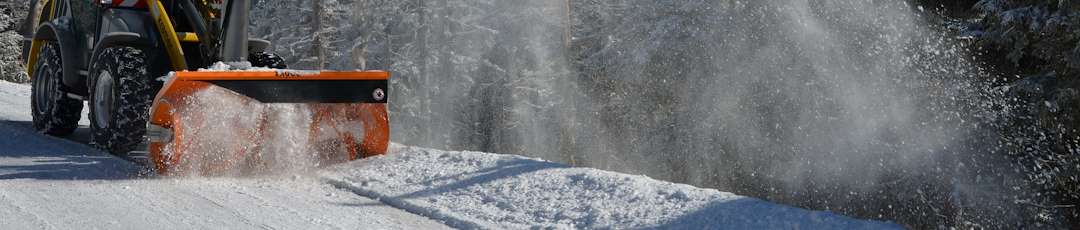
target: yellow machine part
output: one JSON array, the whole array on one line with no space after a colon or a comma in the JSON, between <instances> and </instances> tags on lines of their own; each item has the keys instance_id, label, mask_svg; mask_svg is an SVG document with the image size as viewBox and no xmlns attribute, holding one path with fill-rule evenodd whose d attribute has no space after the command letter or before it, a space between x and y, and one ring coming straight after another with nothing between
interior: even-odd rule
<instances>
[{"instance_id":1,"label":"yellow machine part","mask_svg":"<svg viewBox=\"0 0 1080 230\"><path fill-rule=\"evenodd\" d=\"M44 40L34 38L31 42L31 49L26 61L26 73L32 78L34 75L34 65L36 65L37 58L39 54L41 49L45 42ZM47 0L39 0L42 1L48 1L46 7L43 7L42 10L49 9L49 15L46 20L53 20L56 16L56 6L55 1ZM38 28L31 28L35 30ZM37 19L30 19L33 20L39 20ZM40 13L37 15L41 15Z\"/></svg>"},{"instance_id":2,"label":"yellow machine part","mask_svg":"<svg viewBox=\"0 0 1080 230\"><path fill-rule=\"evenodd\" d=\"M176 31L163 5L160 0L150 0L150 11L156 26L161 35L167 53L169 57L172 70L177 71L186 70L187 66L183 51L180 44L181 40Z\"/></svg>"}]
</instances>

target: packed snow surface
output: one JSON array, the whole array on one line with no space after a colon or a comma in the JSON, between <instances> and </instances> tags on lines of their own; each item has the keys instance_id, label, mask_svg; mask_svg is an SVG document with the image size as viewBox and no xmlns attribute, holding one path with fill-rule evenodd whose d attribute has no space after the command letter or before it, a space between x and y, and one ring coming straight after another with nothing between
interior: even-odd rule
<instances>
[{"instance_id":1,"label":"packed snow surface","mask_svg":"<svg viewBox=\"0 0 1080 230\"><path fill-rule=\"evenodd\" d=\"M66 139L41 135L33 131L29 114L29 86L0 82L0 225L6 229L401 229L441 229L453 227L472 229L576 228L763 229L892 229L900 227L888 223L858 220L826 212L804 210L723 192L655 180L645 177L563 165L536 159L488 153L448 151L393 145L390 154L314 170L247 177L142 177L143 167L87 147L79 138Z\"/></svg>"}]
</instances>

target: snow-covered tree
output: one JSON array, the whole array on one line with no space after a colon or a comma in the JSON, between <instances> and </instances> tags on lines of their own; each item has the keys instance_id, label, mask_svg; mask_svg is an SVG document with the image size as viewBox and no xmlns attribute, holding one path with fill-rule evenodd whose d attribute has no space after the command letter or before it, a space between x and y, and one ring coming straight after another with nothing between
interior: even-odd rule
<instances>
[{"instance_id":1,"label":"snow-covered tree","mask_svg":"<svg viewBox=\"0 0 1080 230\"><path fill-rule=\"evenodd\" d=\"M1080 35L1080 3L1073 1L982 0L975 6L982 14L965 33L974 38L976 47L981 51L980 57L1003 77L996 79L1008 102L1002 105L1002 113L1009 118L994 124L1005 137L1001 140L1003 149L1019 163L1017 170L1022 171L1028 181L1037 191L1024 197L1023 203L1043 210L1050 221L1060 219L1057 214L1063 214L1074 227L1080 223L1080 186L1080 99Z\"/></svg>"},{"instance_id":2,"label":"snow-covered tree","mask_svg":"<svg viewBox=\"0 0 1080 230\"><path fill-rule=\"evenodd\" d=\"M29 79L25 72L25 68L21 59L23 34L26 27L24 19L30 7L29 1L2 1L0 4L0 80L16 82L27 82Z\"/></svg>"}]
</instances>

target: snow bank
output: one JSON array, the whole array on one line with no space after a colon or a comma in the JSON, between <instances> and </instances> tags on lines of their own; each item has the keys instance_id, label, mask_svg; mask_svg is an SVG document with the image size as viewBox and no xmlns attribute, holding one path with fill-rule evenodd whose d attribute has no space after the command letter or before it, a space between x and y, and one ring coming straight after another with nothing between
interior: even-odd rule
<instances>
[{"instance_id":1,"label":"snow bank","mask_svg":"<svg viewBox=\"0 0 1080 230\"><path fill-rule=\"evenodd\" d=\"M901 227L892 224L858 220L826 212L812 211L780 205L719 191L660 181L642 176L629 175L586 168L573 168L565 165L516 156L474 152L454 152L412 147L392 146L391 154L336 166L324 171L324 178L334 185L408 211L440 220L452 226L464 228L519 229L528 228L669 228L684 229L896 229Z\"/></svg>"}]
</instances>

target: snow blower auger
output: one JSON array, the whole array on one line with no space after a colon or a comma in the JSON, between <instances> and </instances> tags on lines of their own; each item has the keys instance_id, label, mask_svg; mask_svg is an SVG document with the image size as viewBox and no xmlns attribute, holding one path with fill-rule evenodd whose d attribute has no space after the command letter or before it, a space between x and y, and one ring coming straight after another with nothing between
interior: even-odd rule
<instances>
[{"instance_id":1,"label":"snow blower auger","mask_svg":"<svg viewBox=\"0 0 1080 230\"><path fill-rule=\"evenodd\" d=\"M264 52L270 42L247 37L251 0L42 0L43 10L32 15L35 30L25 35L24 54L32 81L32 106L35 129L53 135L68 135L77 127L83 100L90 102L91 145L119 155L142 152L159 175L196 173L207 174L239 167L258 167L268 161L286 161L290 159L266 159L265 151L298 151L318 157L319 164L340 162L385 153L389 142L387 103L389 73L384 71L322 71L285 69L283 58ZM286 114L281 110L300 111Z\"/></svg>"}]
</instances>

